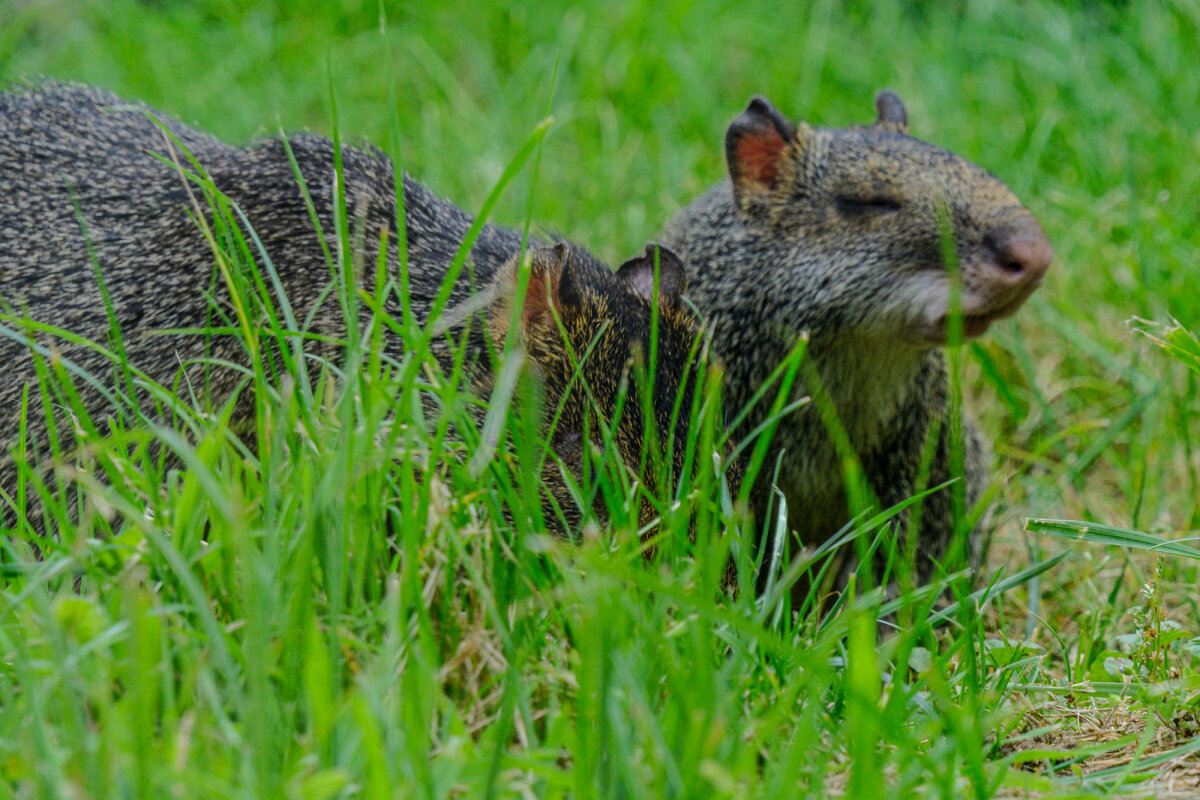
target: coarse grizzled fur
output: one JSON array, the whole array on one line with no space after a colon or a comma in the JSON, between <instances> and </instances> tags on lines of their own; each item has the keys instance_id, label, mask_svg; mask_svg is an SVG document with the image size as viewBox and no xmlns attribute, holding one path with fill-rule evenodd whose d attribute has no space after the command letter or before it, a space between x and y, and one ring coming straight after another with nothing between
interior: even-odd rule
<instances>
[{"instance_id":1,"label":"coarse grizzled fur","mask_svg":"<svg viewBox=\"0 0 1200 800\"><path fill-rule=\"evenodd\" d=\"M88 244L104 278L130 363L169 387L185 365L204 358L213 395L218 403L233 393L242 374L210 367L215 360L246 364L245 349L237 337L157 333L165 329L205 329L233 320L226 283L214 275L214 255L191 214L209 215L205 201L170 161L193 167L155 121L167 128L247 218L280 275L286 297L300 321L312 315L309 331L338 340L346 328L325 254L282 138L265 139L243 148L233 147L137 104L95 88L47 83L0 94L0 297L14 312L102 343L110 327ZM658 309L659 326L655 432L666 440L677 390L692 391L697 321L678 297L687 283L682 264L670 251L649 249L614 272L577 245L532 242L527 255L532 273L520 319L531 365L545 377L547 414L565 404L551 443L569 469L581 469L585 429L598 439L595 415L612 415L617 389L631 362L647 351L652 310ZM454 286L449 307L482 301L480 323L472 326L472 379L482 392L491 386L485 327L498 347L504 343L522 248L521 233L486 224L474 244L470 264ZM473 218L404 175L403 192L412 314L423 324ZM345 194L352 241L363 245L353 261L372 271L379 244L387 233L389 274L398 275L394 169L384 154L366 147L342 148ZM331 253L336 255L334 143L316 135L297 135L287 138ZM10 451L16 436L22 390L36 379L27 345L0 335L0 361L7 367L0 385L0 486L11 492L16 474ZM637 472L645 430L637 402L630 402L615 428L624 464ZM546 490L564 511L565 522L549 516L551 528L566 535L581 517L555 464L546 465ZM39 334L37 338L97 377L111 376L112 362L89 349ZM574 384L576 365L556 327L561 321L577 356L599 337ZM84 387L88 411L103 417L104 398ZM45 452L45 425L33 423L28 444ZM314 341L305 349L336 360L338 346ZM686 411L673 428L677 443L687 439ZM398 319L402 311L393 292L386 310ZM386 344L390 355L400 356L401 342L394 336ZM653 294L655 268L661 272L661 292ZM600 405L592 406L582 386L589 386ZM683 446L677 446L676 468L682 468ZM648 503L640 516L654 515Z\"/></svg>"},{"instance_id":2,"label":"coarse grizzled fur","mask_svg":"<svg viewBox=\"0 0 1200 800\"><path fill-rule=\"evenodd\" d=\"M925 441L934 425L938 434L927 486L951 479L947 380L943 353L953 284L960 283L963 332L977 337L995 320L1013 313L1039 285L1053 255L1039 224L1000 180L962 157L908 136L906 111L896 94L882 91L875 101L879 119L870 127L830 129L792 124L763 98L755 98L728 130L725 147L731 179L695 201L666 226L661 238L681 256L692 274L689 293L711 327L714 352L726 361L728 406L740 409L806 331L809 337L806 354L863 466L868 483L884 509L914 494ZM842 466L815 403L783 418L772 443L783 459L778 485L787 499L789 525L803 545L821 544L850 520ZM928 579L948 546L953 527L949 492L943 489L926 499L916 537L918 580ZM964 423L966 502L975 505L987 480L985 449L975 425ZM761 513L769 500L772 457L755 487L755 505ZM953 238L958 267L952 275L942 260L943 229ZM770 403L760 403L742 428L750 432L763 422ZM799 379L793 393L799 399L816 388Z\"/></svg>"}]
</instances>

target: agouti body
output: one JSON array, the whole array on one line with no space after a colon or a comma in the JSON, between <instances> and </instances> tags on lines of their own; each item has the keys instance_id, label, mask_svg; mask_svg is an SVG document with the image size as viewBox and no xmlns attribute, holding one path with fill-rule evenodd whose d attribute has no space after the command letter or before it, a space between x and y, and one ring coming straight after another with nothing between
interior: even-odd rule
<instances>
[{"instance_id":1,"label":"agouti body","mask_svg":"<svg viewBox=\"0 0 1200 800\"><path fill-rule=\"evenodd\" d=\"M229 314L227 288L214 276L213 253L188 211L195 209L185 177L154 153L186 159L141 106L97 89L50 83L0 94L0 295L17 313L102 343L110 326L88 244L103 275L130 363L169 386L182 363L201 358L246 363L244 348L235 337L156 333L166 329L201 329L221 324L219 313ZM689 356L699 331L693 314L678 300L687 282L682 263L668 251L650 249L613 272L577 245L532 242L529 247L531 277L519 321L530 364L544 377L547 414L563 408L551 443L569 470L582 467L585 428L596 438L600 430L584 420L612 413L618 388L631 360L646 352L652 309L658 309L659 332L654 424L662 438L687 439L687 413L672 426L670 410L678 391L690 392L696 370ZM203 167L218 189L240 207L272 261L298 320L312 315L311 333L344 338L345 322L335 293L326 294L332 274L282 139L266 139L243 148L233 147L161 115L153 114ZM483 291L486 306L472 330L472 382L484 392L491 383L483 335L504 344L522 249L521 233L486 224L470 252L473 265L454 285L451 308ZM473 218L404 175L403 192L412 314L423 323ZM387 231L389 274L397 276L396 195L392 162L372 148L343 147L342 160L349 225L366 252L360 261L370 267ZM331 251L336 253L333 143L312 134L287 139ZM7 368L0 386L0 486L11 489L16 471L8 452L16 436L21 392L36 376L26 345L0 336L0 360ZM614 436L627 466L637 471L645 429L637 402L627 403ZM549 519L551 529L568 534L581 516L554 465L547 465L547 492L562 505L566 520ZM54 348L95 376L112 376L112 362L86 348L55 339ZM234 390L239 373L216 369L209 378L218 402ZM576 355L600 338L574 382L577 365L562 337L560 322ZM29 442L45 451L45 426L32 421ZM105 401L83 387L90 412L100 414ZM393 292L386 307L397 320L403 312ZM307 349L334 356L337 349L316 343ZM400 355L401 343L394 337L386 345L391 355ZM653 294L655 269L660 272L660 292Z\"/></svg>"},{"instance_id":2,"label":"agouti body","mask_svg":"<svg viewBox=\"0 0 1200 800\"><path fill-rule=\"evenodd\" d=\"M806 331L809 338L806 354L843 425L881 507L887 508L915 493L922 453L932 428L937 436L927 487L951 479L947 382L943 352L954 282L960 283L963 332L967 338L981 335L993 321L1013 313L1039 285L1053 256L1050 244L1035 218L1000 180L962 157L908 136L906 111L896 94L882 91L876 99L877 121L869 127L830 129L793 124L764 99L756 97L727 130L726 151L730 180L695 201L668 224L661 238L685 260L691 276L689 293L711 327L714 351L727 363L727 406L741 408ZM773 439L773 453L783 452L778 485L788 502L788 524L805 546L823 542L850 520L841 462L815 403L784 417ZM917 579L929 578L954 531L949 493L944 489L926 499L917 535ZM973 424L964 430L966 501L974 505L987 479L985 450ZM754 486L755 506L762 513L771 495L769 467ZM943 228L951 235L957 254L957 274L947 271L942 252ZM768 401L749 415L742 432L752 431L767 417ZM797 399L815 389L800 379L792 392Z\"/></svg>"}]
</instances>

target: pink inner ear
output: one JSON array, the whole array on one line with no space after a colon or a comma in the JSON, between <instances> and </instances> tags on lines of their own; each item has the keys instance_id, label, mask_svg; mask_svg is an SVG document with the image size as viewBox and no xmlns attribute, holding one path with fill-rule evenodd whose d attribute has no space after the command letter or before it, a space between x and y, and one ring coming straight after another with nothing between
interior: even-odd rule
<instances>
[{"instance_id":1,"label":"pink inner ear","mask_svg":"<svg viewBox=\"0 0 1200 800\"><path fill-rule=\"evenodd\" d=\"M763 130L741 137L736 144L736 152L741 175L747 179L766 185L773 189L778 175L778 163L786 142L773 126L765 126Z\"/></svg>"},{"instance_id":2,"label":"pink inner ear","mask_svg":"<svg viewBox=\"0 0 1200 800\"><path fill-rule=\"evenodd\" d=\"M527 287L522 310L521 320L525 330L529 330L539 318L550 314L551 303L560 310L558 296L559 274L547 274L535 272L531 277ZM549 297L547 291L547 282L549 286Z\"/></svg>"}]
</instances>

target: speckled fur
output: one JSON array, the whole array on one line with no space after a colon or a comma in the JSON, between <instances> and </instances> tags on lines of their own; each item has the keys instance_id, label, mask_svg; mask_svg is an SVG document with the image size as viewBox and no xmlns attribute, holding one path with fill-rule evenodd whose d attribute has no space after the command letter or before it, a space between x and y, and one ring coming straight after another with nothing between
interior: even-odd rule
<instances>
[{"instance_id":1,"label":"speckled fur","mask_svg":"<svg viewBox=\"0 0 1200 800\"><path fill-rule=\"evenodd\" d=\"M661 238L687 262L692 277L689 293L711 326L714 350L726 362L728 407L741 408L806 330L810 337L807 354L828 391L882 508L912 496L926 433L935 422L941 428L929 486L948 480L947 385L943 354L938 344L951 278L942 264L937 205L944 203L957 247L964 313L990 318L1011 313L1040 282L1040 275L1019 286L996 271L996 236L1021 236L1040 247L1045 238L1030 214L998 179L960 156L909 137L903 107L895 96L884 92L878 101L881 120L871 127L833 129L793 126L759 98L731 127L727 145L732 180L703 195L668 224ZM821 543L849 520L840 462L816 408L810 404L782 420L773 442L784 454L779 485L789 503L789 524L806 546ZM948 492L942 491L926 500L919 532L918 579L927 579L948 546L953 526ZM967 504L976 504L988 475L986 451L974 425L965 422ZM761 513L769 496L766 474L754 490ZM751 414L743 430L752 431L765 417L767 403ZM809 387L799 380L794 396L808 395Z\"/></svg>"},{"instance_id":2,"label":"speckled fur","mask_svg":"<svg viewBox=\"0 0 1200 800\"><path fill-rule=\"evenodd\" d=\"M103 343L109 324L86 244L89 238L107 285L130 362L170 386L183 362L203 357L246 364L245 350L237 338L153 334L153 330L210 327L231 310L224 282L214 278L214 255L191 218L193 185L152 153L173 154L187 164L142 106L94 88L48 83L0 94L0 298L28 316ZM541 312L547 311L545 291L564 282L576 291L570 298L550 297L576 348L605 331L583 373L601 400L599 413L612 413L615 388L628 365L646 345L652 302L636 279L644 278L646 256L616 274L580 247L532 242L528 258L543 283L531 282L525 332L532 366L545 376L547 408L553 411L573 370L550 314L537 312L536 286L541 286ZM312 331L332 337L344 336L345 326L335 293L313 309L333 279L282 141L275 137L238 149L155 113L211 176L216 186L241 207L270 256L298 320L312 314ZM405 175L403 180L412 312L422 322L473 219ZM389 269L398 274L393 164L381 153L368 147L344 147L343 167L352 238L370 255L389 230ZM521 247L520 233L487 224L474 244L470 269L456 282L450 305L456 307L483 289L496 321L512 294ZM12 491L16 471L8 451L16 438L21 392L36 376L25 344L0 336L0 360L7 368L0 386L0 486ZM332 253L336 253L333 144L313 134L288 138ZM697 336L696 320L668 296L661 301L660 395L665 408L688 373L686 356ZM555 436L555 445L567 466L581 465L583 420L593 410L579 390L571 392ZM103 380L112 375L112 363L88 349L41 335L37 338ZM619 443L627 465L636 470L642 438L641 414L632 403L619 424ZM482 323L473 327L473 382L484 392L490 384ZM218 402L229 396L241 376L236 371L216 369L208 382ZM578 517L555 465L547 465L547 487L576 521ZM45 451L45 431L35 413L28 444ZM83 387L89 411L103 419L104 399ZM337 347L314 342L305 349L336 360ZM401 343L393 336L385 346L392 355L400 355ZM401 311L393 294L388 311L398 318ZM78 222L72 196L80 209L88 238ZM373 269L374 255L354 259ZM195 386L201 386L198 370L189 370Z\"/></svg>"}]
</instances>

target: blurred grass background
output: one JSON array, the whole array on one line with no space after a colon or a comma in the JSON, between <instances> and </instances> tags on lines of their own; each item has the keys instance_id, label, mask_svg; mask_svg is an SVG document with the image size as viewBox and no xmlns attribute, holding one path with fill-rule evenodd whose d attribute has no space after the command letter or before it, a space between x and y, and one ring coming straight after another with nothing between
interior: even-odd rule
<instances>
[{"instance_id":1,"label":"blurred grass background","mask_svg":"<svg viewBox=\"0 0 1200 800\"><path fill-rule=\"evenodd\" d=\"M476 210L549 105L555 122L544 148L533 208L534 223L565 233L613 263L639 250L674 212L724 175L723 129L753 94L764 94L789 116L828 126L871 122L874 91L892 87L906 100L913 134L967 156L1001 176L1040 218L1056 249L1056 262L1042 288L1018 315L969 348L970 407L995 445L1002 488L991 568L1025 566L1051 544L1019 531L1026 516L1085 518L1177 536L1200 525L1195 382L1126 324L1133 316L1200 326L1200 3L1190 0L1145 3L968 1L943 4L844 2L621 2L570 6L547 2L341 3L213 0L0 0L0 80L46 76L106 86L237 144L282 129L330 133L330 84L335 88L342 134L384 144L389 134L388 86L398 101L404 169L468 210ZM1131 627L1127 613L1150 568L1120 552L1091 548L1043 578L1029 598L996 624L1059 646L1065 661L1094 638L1108 641ZM1177 616L1199 619L1195 567L1170 563L1161 578ZM529 188L524 174L506 193L494 219L519 224Z\"/></svg>"}]
</instances>

